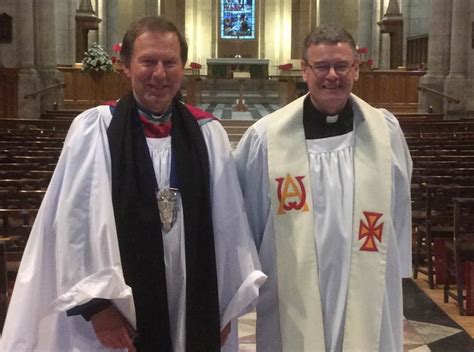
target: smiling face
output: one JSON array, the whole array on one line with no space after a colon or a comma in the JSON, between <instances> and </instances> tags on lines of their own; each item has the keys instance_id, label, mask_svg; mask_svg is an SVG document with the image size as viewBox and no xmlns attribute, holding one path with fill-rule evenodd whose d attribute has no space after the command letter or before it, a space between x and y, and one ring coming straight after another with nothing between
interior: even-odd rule
<instances>
[{"instance_id":1,"label":"smiling face","mask_svg":"<svg viewBox=\"0 0 474 352\"><path fill-rule=\"evenodd\" d=\"M124 69L126 76L130 79L135 97L140 105L154 113L160 114L166 112L175 96L179 90L184 74L184 66L180 54L180 46L178 38L176 34L172 32L145 32L136 38L131 57L130 62Z\"/></svg>"},{"instance_id":2,"label":"smiling face","mask_svg":"<svg viewBox=\"0 0 474 352\"><path fill-rule=\"evenodd\" d=\"M330 115L338 114L344 108L354 84L359 75L358 63L356 59L353 51L349 44L345 43L329 44L321 43L319 44L311 44L306 51L306 59L301 62L304 79L307 83L311 99L315 107L323 113Z\"/></svg>"}]
</instances>

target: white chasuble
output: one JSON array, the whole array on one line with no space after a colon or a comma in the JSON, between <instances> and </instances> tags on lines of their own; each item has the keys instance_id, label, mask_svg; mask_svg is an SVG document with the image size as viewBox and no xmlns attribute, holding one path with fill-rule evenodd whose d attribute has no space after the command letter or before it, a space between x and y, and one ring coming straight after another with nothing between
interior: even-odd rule
<instances>
[{"instance_id":1,"label":"white chasuble","mask_svg":"<svg viewBox=\"0 0 474 352\"><path fill-rule=\"evenodd\" d=\"M274 216L280 310L280 324L283 350L314 351L324 350L323 325L317 268L316 253L313 236L314 230L313 220L306 199L312 205L311 192L306 191L309 187L309 165L302 116L296 108L297 104L290 104L284 108L286 115L274 121L268 128L268 145L269 175L272 194L272 209ZM355 186L351 261L344 342L344 350L351 351L355 349L374 351L378 350L385 269L386 244L383 223L389 215L391 182L390 142L382 113L354 97L358 106L367 118L355 123L355 151L354 164ZM373 187L377 181L381 187Z\"/></svg>"}]
</instances>

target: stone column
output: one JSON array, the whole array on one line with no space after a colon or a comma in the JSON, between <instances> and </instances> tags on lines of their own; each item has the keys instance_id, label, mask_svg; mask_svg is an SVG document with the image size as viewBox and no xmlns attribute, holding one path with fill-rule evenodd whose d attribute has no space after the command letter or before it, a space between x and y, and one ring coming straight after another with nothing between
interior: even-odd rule
<instances>
[{"instance_id":1,"label":"stone column","mask_svg":"<svg viewBox=\"0 0 474 352\"><path fill-rule=\"evenodd\" d=\"M42 6L37 6L35 16L37 27L35 32L36 54L36 61L37 69L41 83L41 88L47 88L62 83L63 79L62 75L57 69L55 39L55 11L51 11L55 5L55 0L42 0ZM39 95L40 101L41 111L50 110L62 104L64 95L62 86L45 91Z\"/></svg>"},{"instance_id":2,"label":"stone column","mask_svg":"<svg viewBox=\"0 0 474 352\"><path fill-rule=\"evenodd\" d=\"M122 41L122 38L125 33L120 33L119 26L119 7L118 0L107 0L105 4L105 9L106 45L106 49L112 57L117 55L117 53L113 52L112 47L113 45Z\"/></svg>"},{"instance_id":3,"label":"stone column","mask_svg":"<svg viewBox=\"0 0 474 352\"><path fill-rule=\"evenodd\" d=\"M194 12L193 8L196 6L197 2L195 0L191 3L185 3L185 0L162 0L161 3L160 14L173 21L178 28L182 33L186 33L190 31L185 27L189 24L184 22L188 16L185 12L189 11ZM206 17L209 22L213 22L214 18L211 13L206 13ZM206 7L211 7L211 1L206 1ZM192 38L188 38L189 42ZM197 28L193 29L197 31Z\"/></svg>"},{"instance_id":4,"label":"stone column","mask_svg":"<svg viewBox=\"0 0 474 352\"><path fill-rule=\"evenodd\" d=\"M467 92L465 88L466 84L467 62L467 51L469 31L465 30L469 27L469 5L468 0L453 0L452 23L451 40L450 69L448 77L446 78L444 90L445 94L461 100L460 104L449 101L445 104L446 112L446 117L452 118L456 118L456 115L462 114L465 110L465 96Z\"/></svg>"},{"instance_id":5,"label":"stone column","mask_svg":"<svg viewBox=\"0 0 474 352\"><path fill-rule=\"evenodd\" d=\"M360 47L365 47L369 48L370 53L372 48L371 49L372 26L373 26L372 19L373 15L372 6L372 0L359 0L358 21L358 26L357 45Z\"/></svg>"},{"instance_id":6,"label":"stone column","mask_svg":"<svg viewBox=\"0 0 474 352\"><path fill-rule=\"evenodd\" d=\"M471 42L467 44L472 48L468 50L468 71L466 83L466 90L467 94L466 99L466 117L474 119L474 50L470 50L474 48L474 36L470 38ZM471 31L474 21L474 6L471 1L470 13Z\"/></svg>"},{"instance_id":7,"label":"stone column","mask_svg":"<svg viewBox=\"0 0 474 352\"><path fill-rule=\"evenodd\" d=\"M145 7L145 15L148 16L157 15L158 13L158 4L156 0L146 0Z\"/></svg>"},{"instance_id":8,"label":"stone column","mask_svg":"<svg viewBox=\"0 0 474 352\"><path fill-rule=\"evenodd\" d=\"M34 66L34 58L35 54L34 49L34 39L33 0L18 0L15 2L17 15L16 22L17 52L19 72L18 85L18 116L21 118L38 118L40 114L40 103L38 97L24 98L25 94L31 93L35 91L39 88L39 81L38 74Z\"/></svg>"},{"instance_id":9,"label":"stone column","mask_svg":"<svg viewBox=\"0 0 474 352\"><path fill-rule=\"evenodd\" d=\"M428 73L420 79L420 84L436 90L442 92L444 91L444 83L446 76L449 71L450 62L449 51L451 39L451 7L450 2L443 0L432 0L432 11L429 35L428 58ZM444 111L443 99L431 93L421 90L419 96L419 103L418 107L420 111L425 112L432 110L439 113Z\"/></svg>"},{"instance_id":10,"label":"stone column","mask_svg":"<svg viewBox=\"0 0 474 352\"><path fill-rule=\"evenodd\" d=\"M90 0L81 0L79 8L76 12L76 17L75 15L76 23L76 62L81 62L84 56L84 52L88 49L88 32L91 30L98 30L101 19L96 16L94 11Z\"/></svg>"},{"instance_id":11,"label":"stone column","mask_svg":"<svg viewBox=\"0 0 474 352\"><path fill-rule=\"evenodd\" d=\"M403 18L400 9L399 5L398 0L390 0L386 13L383 18L378 24L380 27L381 33L390 33L390 69L397 69L398 67L403 65Z\"/></svg>"},{"instance_id":12,"label":"stone column","mask_svg":"<svg viewBox=\"0 0 474 352\"><path fill-rule=\"evenodd\" d=\"M68 11L67 9L68 19L67 25L68 27L68 37L69 41L68 54L71 63L77 63L76 56L76 18L77 4L77 0L69 0Z\"/></svg>"},{"instance_id":13,"label":"stone column","mask_svg":"<svg viewBox=\"0 0 474 352\"><path fill-rule=\"evenodd\" d=\"M304 37L315 26L316 0L292 0L292 5L291 18L292 24L291 29L292 33L291 40L291 59L300 59L302 54Z\"/></svg>"},{"instance_id":14,"label":"stone column","mask_svg":"<svg viewBox=\"0 0 474 352\"><path fill-rule=\"evenodd\" d=\"M74 29L70 27L74 22L74 17L72 17L72 23L71 20L71 15L74 16L75 8L72 12L71 9L72 5L70 0L62 1L56 2L54 11L55 17L55 31L56 53L56 60L59 65L72 65L75 61L75 42Z\"/></svg>"}]
</instances>

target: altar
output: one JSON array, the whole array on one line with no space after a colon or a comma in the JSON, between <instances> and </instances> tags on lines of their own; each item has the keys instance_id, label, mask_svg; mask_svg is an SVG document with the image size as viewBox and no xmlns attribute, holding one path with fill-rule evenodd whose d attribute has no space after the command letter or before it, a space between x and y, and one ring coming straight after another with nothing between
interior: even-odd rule
<instances>
[{"instance_id":1,"label":"altar","mask_svg":"<svg viewBox=\"0 0 474 352\"><path fill-rule=\"evenodd\" d=\"M207 61L207 67L208 77L213 78L232 78L234 72L250 72L250 78L268 78L268 71L269 61L268 59L246 58L209 58Z\"/></svg>"}]
</instances>

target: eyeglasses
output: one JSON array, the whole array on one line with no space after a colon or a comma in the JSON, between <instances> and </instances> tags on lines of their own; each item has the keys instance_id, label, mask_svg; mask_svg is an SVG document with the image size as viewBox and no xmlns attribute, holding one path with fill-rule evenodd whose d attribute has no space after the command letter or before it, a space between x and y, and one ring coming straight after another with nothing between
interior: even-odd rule
<instances>
[{"instance_id":1,"label":"eyeglasses","mask_svg":"<svg viewBox=\"0 0 474 352\"><path fill-rule=\"evenodd\" d=\"M343 62L333 64L324 62L319 62L311 64L305 60L306 63L315 75L319 77L323 77L327 76L331 68L333 68L335 72L338 76L343 77L347 76L351 69L355 64L354 62L351 64Z\"/></svg>"}]
</instances>

